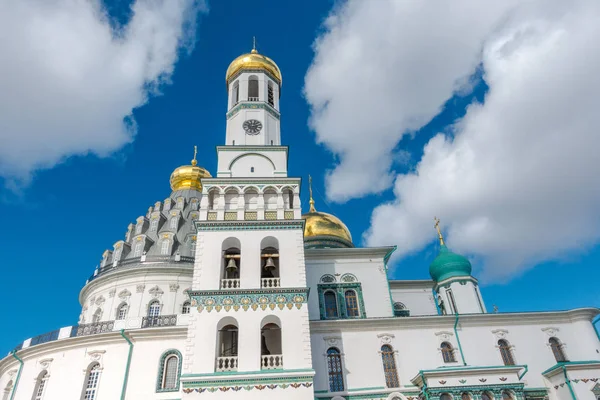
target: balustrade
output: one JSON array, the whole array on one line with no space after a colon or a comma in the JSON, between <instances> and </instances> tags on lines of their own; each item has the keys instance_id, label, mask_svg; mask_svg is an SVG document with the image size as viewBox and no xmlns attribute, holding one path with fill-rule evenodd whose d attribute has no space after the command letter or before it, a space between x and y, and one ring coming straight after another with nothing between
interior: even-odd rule
<instances>
[{"instance_id":1,"label":"balustrade","mask_svg":"<svg viewBox=\"0 0 600 400\"><path fill-rule=\"evenodd\" d=\"M161 315L157 316L153 316L143 317L142 322L142 328L154 327L171 326L175 326L177 323L177 315Z\"/></svg>"},{"instance_id":2,"label":"balustrade","mask_svg":"<svg viewBox=\"0 0 600 400\"><path fill-rule=\"evenodd\" d=\"M239 278L237 279L222 279L221 282L221 289L235 289L240 287L240 280Z\"/></svg>"},{"instance_id":3,"label":"balustrade","mask_svg":"<svg viewBox=\"0 0 600 400\"><path fill-rule=\"evenodd\" d=\"M86 324L82 324L78 325L74 336L84 336L102 333L109 332L113 330L114 326L114 320L109 321L105 321Z\"/></svg>"},{"instance_id":4,"label":"balustrade","mask_svg":"<svg viewBox=\"0 0 600 400\"><path fill-rule=\"evenodd\" d=\"M280 278L261 278L261 288L275 288L280 287Z\"/></svg>"},{"instance_id":5,"label":"balustrade","mask_svg":"<svg viewBox=\"0 0 600 400\"><path fill-rule=\"evenodd\" d=\"M228 371L237 371L238 365L238 357L236 356L226 356L222 357L217 357L216 362L216 370L217 372Z\"/></svg>"},{"instance_id":6,"label":"balustrade","mask_svg":"<svg viewBox=\"0 0 600 400\"><path fill-rule=\"evenodd\" d=\"M279 369L283 369L283 359L282 355L262 355L261 358L261 369L264 370Z\"/></svg>"}]
</instances>

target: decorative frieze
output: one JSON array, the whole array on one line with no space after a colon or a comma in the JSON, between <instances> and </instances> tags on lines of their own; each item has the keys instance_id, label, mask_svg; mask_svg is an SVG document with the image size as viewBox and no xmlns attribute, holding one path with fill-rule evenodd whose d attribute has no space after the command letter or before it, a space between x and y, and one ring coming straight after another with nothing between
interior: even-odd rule
<instances>
[{"instance_id":1,"label":"decorative frieze","mask_svg":"<svg viewBox=\"0 0 600 400\"><path fill-rule=\"evenodd\" d=\"M272 310L276 308L282 309L286 308L291 309L295 307L299 309L307 302L308 294L308 289L274 289L270 290L249 290L221 291L193 291L189 293L192 300L192 306L196 306L199 313L205 311L210 312L214 310L218 312L222 310L227 311L251 310L255 311L259 309L264 310L268 308Z\"/></svg>"},{"instance_id":2,"label":"decorative frieze","mask_svg":"<svg viewBox=\"0 0 600 400\"><path fill-rule=\"evenodd\" d=\"M187 394L194 393L213 393L218 391L223 392L231 391L235 392L243 390L248 391L255 390L260 391L265 390L311 388L313 385L313 377L310 375L303 375L304 376L268 377L259 377L234 379L226 379L203 381L199 380L187 381L183 381L183 387L182 391Z\"/></svg>"}]
</instances>

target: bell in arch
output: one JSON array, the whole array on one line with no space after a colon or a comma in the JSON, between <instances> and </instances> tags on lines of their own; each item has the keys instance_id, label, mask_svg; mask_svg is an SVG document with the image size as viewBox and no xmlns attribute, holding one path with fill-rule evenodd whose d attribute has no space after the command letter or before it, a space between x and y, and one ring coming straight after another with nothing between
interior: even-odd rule
<instances>
[{"instance_id":1,"label":"bell in arch","mask_svg":"<svg viewBox=\"0 0 600 400\"><path fill-rule=\"evenodd\" d=\"M272 272L276 267L274 261L272 257L268 257L264 267L266 271Z\"/></svg>"},{"instance_id":2,"label":"bell in arch","mask_svg":"<svg viewBox=\"0 0 600 400\"><path fill-rule=\"evenodd\" d=\"M234 259L232 258L230 258L226 267L227 272L232 273L237 271L238 269Z\"/></svg>"}]
</instances>

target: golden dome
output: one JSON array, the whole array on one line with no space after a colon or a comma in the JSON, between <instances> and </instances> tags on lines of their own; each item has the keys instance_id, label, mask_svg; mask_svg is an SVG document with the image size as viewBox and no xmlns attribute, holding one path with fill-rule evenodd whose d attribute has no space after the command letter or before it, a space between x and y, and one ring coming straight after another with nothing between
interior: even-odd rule
<instances>
[{"instance_id":1,"label":"golden dome","mask_svg":"<svg viewBox=\"0 0 600 400\"><path fill-rule=\"evenodd\" d=\"M226 81L229 82L230 78L236 74L239 71L243 69L262 69L268 71L281 85L282 81L282 78L280 69L274 61L267 57L258 53L255 48L249 53L243 54L232 61L227 70L226 75Z\"/></svg>"},{"instance_id":2,"label":"golden dome","mask_svg":"<svg viewBox=\"0 0 600 400\"><path fill-rule=\"evenodd\" d=\"M194 159L191 161L191 165L186 165L176 168L171 175L170 180L170 186L173 191L189 189L194 189L201 191L202 189L201 178L210 178L211 174L204 168L197 166L196 156L197 150L197 146L194 146Z\"/></svg>"},{"instance_id":3,"label":"golden dome","mask_svg":"<svg viewBox=\"0 0 600 400\"><path fill-rule=\"evenodd\" d=\"M304 234L305 246L312 247L353 247L351 234L345 224L338 218L333 215L326 213L317 211L314 206L314 201L312 195L312 180L309 175L310 208L309 212L301 216L305 223Z\"/></svg>"}]
</instances>

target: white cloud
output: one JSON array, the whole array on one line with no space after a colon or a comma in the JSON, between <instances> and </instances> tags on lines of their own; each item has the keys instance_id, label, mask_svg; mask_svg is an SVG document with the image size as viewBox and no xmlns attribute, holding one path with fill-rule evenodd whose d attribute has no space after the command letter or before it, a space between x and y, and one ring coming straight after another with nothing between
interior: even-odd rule
<instances>
[{"instance_id":1,"label":"white cloud","mask_svg":"<svg viewBox=\"0 0 600 400\"><path fill-rule=\"evenodd\" d=\"M191 50L194 44L196 17L200 11L206 11L205 3L194 0L137 0L132 5L132 16L127 25L112 29L107 15L99 0L22 0L0 2L0 51L2 55L0 66L0 175L10 179L26 181L33 170L51 167L72 155L92 153L105 157L133 140L136 122L131 119L132 110L146 103L149 96L156 93L160 84L168 82L181 49Z\"/></svg>"},{"instance_id":2,"label":"white cloud","mask_svg":"<svg viewBox=\"0 0 600 400\"><path fill-rule=\"evenodd\" d=\"M370 228L363 237L368 245L398 243L400 256L420 250L434 239L432 220L434 214L441 218L447 229L449 243L454 250L467 253L481 260L487 277L507 278L539 262L559 259L597 243L600 238L600 188L599 127L600 59L596 43L600 33L600 3L592 1L533 1L489 11L490 2L485 2L486 10L465 10L481 3L465 1L451 3L462 12L442 11L437 19L426 13L410 15L410 24L448 33L453 38L450 43L441 35L422 35L413 30L412 41L431 57L402 57L393 69L379 59L366 63L369 76L377 77L376 82L388 82L392 87L371 87L368 78L364 86L372 88L362 100L365 104L382 96L401 117L380 113L364 113L356 124L364 127L398 123L400 130L369 130L369 136L378 142L389 141L385 149L370 146L354 130L344 144L335 128L345 124L346 116L358 115L359 107L347 100L348 94L334 83L320 92L310 81L324 81L326 74L319 71L319 62L343 51L319 46L315 64L307 79L308 99L318 106L328 101L324 116L317 114L313 123L320 139L340 156L340 164L328 178L328 189L333 199L345 199L385 188L391 174L387 165L379 166L371 160L389 159L389 149L397 143L403 129L417 129L433 116L452 94L453 83L472 73L474 66L481 62L489 89L483 104L472 104L464 118L454 126L454 139L439 134L426 145L422 159L413 173L394 176L394 202L381 205L374 210ZM371 38L373 28L390 43L383 52L396 48L402 53L407 40L395 35L385 35L389 23L376 23L375 15L363 10L360 15L349 15L339 12L337 24L351 29L353 37ZM487 29L481 28L474 33L463 27L481 19L484 11ZM357 40L338 35L336 45L343 49ZM336 82L343 82L356 77L342 69L335 76ZM406 10L400 16L385 8L382 15L393 15L399 26L406 20ZM370 178L361 179L361 173L350 180L352 168L362 168ZM320 39L322 43L333 42L337 35L333 32ZM466 52L455 44L475 41ZM360 152L365 164L357 164L355 154ZM414 74L401 79L394 76L399 72L406 75L411 70ZM327 109L336 104L343 105L339 111ZM412 79L416 84L407 87L403 82ZM360 4L349 3L348 8L360 8ZM383 7L387 2L367 2ZM460 28L458 33L451 32L452 25ZM397 121L413 121L413 125Z\"/></svg>"}]
</instances>

